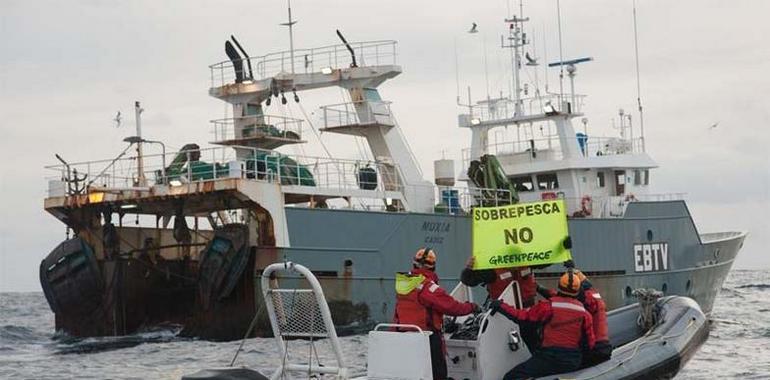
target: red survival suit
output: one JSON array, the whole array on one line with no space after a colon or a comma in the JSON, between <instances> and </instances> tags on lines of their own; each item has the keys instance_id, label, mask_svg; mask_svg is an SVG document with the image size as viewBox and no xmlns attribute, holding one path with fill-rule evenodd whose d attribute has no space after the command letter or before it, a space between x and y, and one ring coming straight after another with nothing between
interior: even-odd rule
<instances>
[{"instance_id":1,"label":"red survival suit","mask_svg":"<svg viewBox=\"0 0 770 380\"><path fill-rule=\"evenodd\" d=\"M589 367L611 359L612 347L609 341L606 306L599 292L594 288L583 289L584 298L583 302L587 311L592 315L593 323L593 327L596 343L594 349L583 353L583 367Z\"/></svg>"},{"instance_id":2,"label":"red survival suit","mask_svg":"<svg viewBox=\"0 0 770 380\"><path fill-rule=\"evenodd\" d=\"M581 367L589 367L611 359L612 347L609 341L608 327L606 309L606 305L597 289L593 287L587 280L583 280L581 294L577 297L583 304L585 308L592 316L592 325L596 343L593 350L583 352L582 364ZM552 289L548 289L538 286L538 292L546 299L556 296L557 292Z\"/></svg>"},{"instance_id":3,"label":"red survival suit","mask_svg":"<svg viewBox=\"0 0 770 380\"><path fill-rule=\"evenodd\" d=\"M524 307L533 306L536 295L536 288L537 286L534 275L530 267L523 267L521 268L493 269L481 270L473 270L469 268L465 268L461 274L461 282L466 285L472 287L485 283L490 299L498 299L509 284L514 281L518 282Z\"/></svg>"},{"instance_id":4,"label":"red survival suit","mask_svg":"<svg viewBox=\"0 0 770 380\"><path fill-rule=\"evenodd\" d=\"M397 274L396 285L397 300L395 308L394 323L415 325L424 330L433 332L430 337L432 366L433 366L433 379L444 379L447 375L445 351L442 333L443 315L460 316L469 314L474 311L474 303L461 303L452 297L437 284L438 278L434 271L415 267L409 274Z\"/></svg>"},{"instance_id":5,"label":"red survival suit","mask_svg":"<svg viewBox=\"0 0 770 380\"><path fill-rule=\"evenodd\" d=\"M543 327L541 349L533 353L532 358L518 365L506 374L504 380L537 377L573 371L580 368L582 356L581 352L583 347L593 349L595 342L592 317L585 309L582 303L575 298L559 296L555 296L543 301L528 309L515 309L504 303L499 304L497 310L508 318L518 322L543 322Z\"/></svg>"}]
</instances>

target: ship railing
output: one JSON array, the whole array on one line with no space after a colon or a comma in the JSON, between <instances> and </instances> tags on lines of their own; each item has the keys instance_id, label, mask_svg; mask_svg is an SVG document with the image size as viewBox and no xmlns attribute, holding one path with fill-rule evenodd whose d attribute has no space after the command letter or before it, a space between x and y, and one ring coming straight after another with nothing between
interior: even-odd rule
<instances>
[{"instance_id":1,"label":"ship railing","mask_svg":"<svg viewBox=\"0 0 770 380\"><path fill-rule=\"evenodd\" d=\"M596 137L588 136L585 145L581 147L581 152L587 157L610 155L638 154L644 152L643 138L624 139L619 137Z\"/></svg>"},{"instance_id":2,"label":"ship railing","mask_svg":"<svg viewBox=\"0 0 770 380\"><path fill-rule=\"evenodd\" d=\"M571 95L546 94L520 99L519 106L520 110L517 114L516 102L509 98L501 98L485 100L466 108L467 113L461 114L459 118L460 126L467 127L484 123L490 123L517 118L523 118L535 116L542 116L556 112L566 114L581 114L586 95L574 95L574 100Z\"/></svg>"},{"instance_id":3,"label":"ship railing","mask_svg":"<svg viewBox=\"0 0 770 380\"><path fill-rule=\"evenodd\" d=\"M159 154L144 154L142 158L144 175L139 174L136 155L124 155L118 158L47 166L47 171L57 173L47 176L50 197L80 194L87 194L92 191L119 190L146 190L155 185L179 186L186 183L231 178L240 178L320 189L332 189L352 194L357 190L368 190L357 194L385 198L393 192L403 192L403 186L397 165L373 161L307 156L284 155L273 151L235 145L235 150L225 147L200 149L184 148L175 153Z\"/></svg>"},{"instance_id":4,"label":"ship railing","mask_svg":"<svg viewBox=\"0 0 770 380\"><path fill-rule=\"evenodd\" d=\"M593 196L571 197L558 197L564 200L568 211L568 215L580 218L619 218L624 216L627 205L632 202L656 202L678 200L684 200L686 193L633 194L632 192L618 196Z\"/></svg>"},{"instance_id":5,"label":"ship railing","mask_svg":"<svg viewBox=\"0 0 770 380\"><path fill-rule=\"evenodd\" d=\"M384 198L386 193L391 191L402 192L403 188L398 172L398 168L394 165L374 161L293 155L289 156L270 151L239 147L239 149L251 149L254 159L254 166L247 165L246 172L247 177L274 182L278 182L284 185L304 186L322 189L331 189L347 191L362 190L368 190L372 196L379 194Z\"/></svg>"},{"instance_id":6,"label":"ship railing","mask_svg":"<svg viewBox=\"0 0 770 380\"><path fill-rule=\"evenodd\" d=\"M45 168L49 173L55 171L55 175L45 176L49 181L49 196L58 196L80 194L87 194L92 191L102 191L106 189L145 189L158 184L173 184L232 176L232 171L226 163L235 159L233 151L224 147L201 149L190 147L184 147L177 152L161 154L142 154L142 176L139 170L137 156L132 149L132 154L123 154L114 159L97 160L47 166ZM144 144L143 149L145 153L155 144Z\"/></svg>"},{"instance_id":7,"label":"ship railing","mask_svg":"<svg viewBox=\"0 0 770 380\"><path fill-rule=\"evenodd\" d=\"M470 212L471 208L483 206L487 207L500 206L506 205L511 203L511 192L507 190L486 188L470 187L438 186L434 186L437 203L434 208L434 212L459 215L463 215Z\"/></svg>"},{"instance_id":8,"label":"ship railing","mask_svg":"<svg viewBox=\"0 0 770 380\"><path fill-rule=\"evenodd\" d=\"M245 140L258 137L267 137L280 138L294 140L301 140L303 119L271 115L254 115L234 118L219 119L210 121L213 127L214 141L218 142L225 141Z\"/></svg>"},{"instance_id":9,"label":"ship railing","mask_svg":"<svg viewBox=\"0 0 770 380\"><path fill-rule=\"evenodd\" d=\"M565 158L558 135L551 137L493 143L486 145L485 153L501 157L511 156L512 163L561 160ZM611 155L639 154L644 152L642 138L622 139L618 137L588 136L588 139L576 137L581 154L585 157L593 157ZM471 160L471 148L462 149L463 167L467 168Z\"/></svg>"},{"instance_id":10,"label":"ship railing","mask_svg":"<svg viewBox=\"0 0 770 380\"><path fill-rule=\"evenodd\" d=\"M673 193L667 193L649 194L645 194L629 195L629 198L640 201L649 202L655 202L672 201L685 200L687 193L679 192Z\"/></svg>"},{"instance_id":11,"label":"ship railing","mask_svg":"<svg viewBox=\"0 0 770 380\"><path fill-rule=\"evenodd\" d=\"M383 101L363 101L359 102L352 102L321 106L324 128L330 128L361 125L380 125L391 126L395 125L390 108L391 102Z\"/></svg>"},{"instance_id":12,"label":"ship railing","mask_svg":"<svg viewBox=\"0 0 770 380\"><path fill-rule=\"evenodd\" d=\"M351 54L345 44L336 44L317 48L289 50L241 59L242 69L242 75L245 80L251 79L256 80L272 77L280 73L300 73L305 74L321 72L334 69L351 67L352 61ZM376 40L374 41L351 42L350 45L355 54L357 66L361 67L383 65L395 65L397 57L396 40ZM236 82L236 72L232 61L227 60L209 66L211 81L211 87L219 87Z\"/></svg>"}]
</instances>

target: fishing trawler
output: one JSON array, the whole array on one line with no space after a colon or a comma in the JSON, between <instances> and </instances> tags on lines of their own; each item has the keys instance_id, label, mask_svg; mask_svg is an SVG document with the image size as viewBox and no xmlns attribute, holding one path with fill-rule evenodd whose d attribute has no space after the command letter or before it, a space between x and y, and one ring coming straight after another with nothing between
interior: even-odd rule
<instances>
[{"instance_id":1,"label":"fishing trawler","mask_svg":"<svg viewBox=\"0 0 770 380\"><path fill-rule=\"evenodd\" d=\"M571 121L582 116L584 97L573 92L577 61L560 61L557 66L566 69L573 84L571 94L534 91L532 97L524 96L520 81L527 42L521 30L526 19L520 15L506 20L516 82L512 95L464 105L458 126L472 130L471 147L463 153L459 186L453 160L435 161L435 184L425 178L379 86L401 74L395 41L347 42L339 31L340 44L308 49L291 50L251 57L233 36L224 44L228 60L210 66L209 95L230 105L230 117L212 121L215 137L211 148L188 142L178 152L166 153L164 143L143 138L141 128L142 105L135 103L137 135L126 138L127 148L113 159L71 163L58 156L43 207L74 233L41 261L40 282L56 319L56 328L76 336L124 335L155 324L172 322L184 325L183 334L217 340L240 339L261 303L259 279L264 267L288 259L308 266L322 283L334 321L342 332L365 331L375 323L391 320L394 304L394 273L409 266L412 252L428 245L442 256L438 271L447 288L455 285L471 249L471 207L563 197L569 209L573 259L605 296L609 309L634 303L633 288L655 288L666 294L691 296L708 312L746 236L745 232L699 233L684 201L677 195L659 195L649 191L650 173L657 166L645 151L644 135L635 138L625 126L618 137L602 138L576 132ZM347 159L334 156L316 157L283 153L285 147L306 144L308 137L320 132L364 139L372 159ZM303 93L330 88L344 89L343 101L319 107L320 122L277 115L275 108L301 106ZM561 268L539 270L537 276L547 287ZM498 130L516 130L516 138L509 141L496 138ZM162 146L164 154L150 155L143 151L153 144ZM257 334L270 332L265 317L257 324Z\"/></svg>"}]
</instances>

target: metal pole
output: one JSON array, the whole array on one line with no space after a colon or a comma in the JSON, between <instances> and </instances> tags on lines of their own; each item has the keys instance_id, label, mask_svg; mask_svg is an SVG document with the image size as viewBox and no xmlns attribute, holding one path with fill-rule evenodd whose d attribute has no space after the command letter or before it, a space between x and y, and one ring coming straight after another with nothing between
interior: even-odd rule
<instances>
[{"instance_id":1,"label":"metal pole","mask_svg":"<svg viewBox=\"0 0 770 380\"><path fill-rule=\"evenodd\" d=\"M637 96L638 108L640 120L640 134L641 146L643 153L645 150L645 145L643 109L641 99L640 80L639 57L638 38L637 27L636 4L636 0L633 0L633 18L634 32L635 52L635 56L637 87Z\"/></svg>"},{"instance_id":2,"label":"metal pole","mask_svg":"<svg viewBox=\"0 0 770 380\"><path fill-rule=\"evenodd\" d=\"M139 142L137 142L137 157L138 183L139 186L145 186L146 182L144 171L143 158L141 136L141 115L144 110L141 107L139 101L135 101L135 114L136 134L139 139Z\"/></svg>"},{"instance_id":3,"label":"metal pole","mask_svg":"<svg viewBox=\"0 0 770 380\"><path fill-rule=\"evenodd\" d=\"M564 68L562 36L561 18L560 11L560 0L557 0L557 7L558 29L558 37L559 43L560 75L559 73L560 80L559 103L559 111L562 111L563 103L563 80Z\"/></svg>"}]
</instances>

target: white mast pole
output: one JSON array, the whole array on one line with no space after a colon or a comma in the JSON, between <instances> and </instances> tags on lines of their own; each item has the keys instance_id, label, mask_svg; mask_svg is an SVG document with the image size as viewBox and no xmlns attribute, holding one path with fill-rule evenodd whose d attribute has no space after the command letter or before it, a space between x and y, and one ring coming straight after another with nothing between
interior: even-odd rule
<instances>
[{"instance_id":1,"label":"white mast pole","mask_svg":"<svg viewBox=\"0 0 770 380\"><path fill-rule=\"evenodd\" d=\"M636 68L637 90L637 98L638 108L640 120L640 137L642 152L646 151L645 146L644 126L643 109L641 99L640 80L639 57L637 23L636 4L636 0L633 0L633 20L634 30L635 60Z\"/></svg>"},{"instance_id":2,"label":"white mast pole","mask_svg":"<svg viewBox=\"0 0 770 380\"><path fill-rule=\"evenodd\" d=\"M137 160L138 182L138 186L146 186L146 181L143 164L142 140L141 125L141 113L144 111L141 107L139 101L135 101L135 113L136 135L138 137L137 146Z\"/></svg>"},{"instance_id":3,"label":"white mast pole","mask_svg":"<svg viewBox=\"0 0 770 380\"><path fill-rule=\"evenodd\" d=\"M454 38L455 69L456 79L456 100L458 105L462 104L461 103L460 98L460 94L459 71L459 61L458 54L457 37Z\"/></svg>"},{"instance_id":4,"label":"white mast pole","mask_svg":"<svg viewBox=\"0 0 770 380\"><path fill-rule=\"evenodd\" d=\"M485 77L486 87L486 91L487 107L490 107L490 92L489 83L487 55L486 40L485 36L483 34L482 37L482 41L484 58L483 60Z\"/></svg>"},{"instance_id":5,"label":"white mast pole","mask_svg":"<svg viewBox=\"0 0 770 380\"><path fill-rule=\"evenodd\" d=\"M289 30L290 44L290 54L291 74L295 73L294 60L294 52L293 29L293 25L296 24L296 21L292 19L291 7L290 0L287 0L288 8L288 23L283 23L280 25L288 26Z\"/></svg>"}]
</instances>

